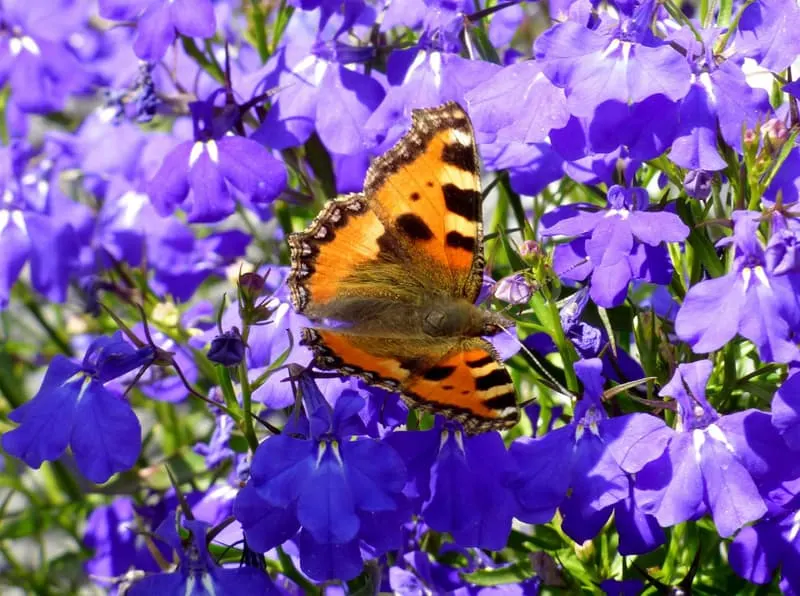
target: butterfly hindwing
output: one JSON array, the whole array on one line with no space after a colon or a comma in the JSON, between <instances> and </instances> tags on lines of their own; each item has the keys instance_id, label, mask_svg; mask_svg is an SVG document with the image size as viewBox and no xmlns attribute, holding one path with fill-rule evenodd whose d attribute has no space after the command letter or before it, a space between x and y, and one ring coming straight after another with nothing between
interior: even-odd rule
<instances>
[{"instance_id":1,"label":"butterfly hindwing","mask_svg":"<svg viewBox=\"0 0 800 596\"><path fill-rule=\"evenodd\" d=\"M419 410L441 413L461 422L467 432L473 433L513 426L519 419L513 382L489 342L480 338L461 339L447 338L432 342L423 339L396 341L389 339L376 343L373 338L330 329L305 330L303 343L313 348L318 366L357 376L368 382L400 393L407 404Z\"/></svg>"},{"instance_id":2,"label":"butterfly hindwing","mask_svg":"<svg viewBox=\"0 0 800 596\"><path fill-rule=\"evenodd\" d=\"M519 419L515 390L511 377L499 359L490 343L480 338L472 338L458 343L440 360L433 365L417 371L406 380L401 389L404 396L416 407L446 414L450 418L460 421L467 432L473 433L513 426Z\"/></svg>"},{"instance_id":3,"label":"butterfly hindwing","mask_svg":"<svg viewBox=\"0 0 800 596\"><path fill-rule=\"evenodd\" d=\"M482 236L482 198L480 186L478 157L471 122L460 106L451 102L437 108L413 111L411 130L388 152L374 161L367 174L364 190L380 219L411 247L415 260L429 262L440 271L449 294L474 302L480 290L483 265Z\"/></svg>"}]
</instances>

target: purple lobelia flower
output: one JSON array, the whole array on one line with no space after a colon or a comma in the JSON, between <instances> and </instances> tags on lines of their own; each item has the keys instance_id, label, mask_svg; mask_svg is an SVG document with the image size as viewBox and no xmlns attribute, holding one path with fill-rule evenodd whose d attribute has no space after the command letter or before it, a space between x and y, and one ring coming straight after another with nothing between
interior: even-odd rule
<instances>
[{"instance_id":1,"label":"purple lobelia flower","mask_svg":"<svg viewBox=\"0 0 800 596\"><path fill-rule=\"evenodd\" d=\"M276 596L281 593L262 569L246 565L238 568L223 568L214 561L208 551L206 540L207 523L197 520L184 520L183 525L188 531L190 536L185 542L178 534L174 518L167 518L158 529L157 535L178 553L180 561L175 571L149 575L135 582L126 593L132 596L145 596L153 594L175 595L182 594L230 594L249 593Z\"/></svg>"},{"instance_id":2,"label":"purple lobelia flower","mask_svg":"<svg viewBox=\"0 0 800 596\"><path fill-rule=\"evenodd\" d=\"M661 389L659 396L671 396L676 400L681 427L671 438L663 455L637 471L635 499L642 510L655 516L661 526L666 527L711 513L721 537L730 536L745 524L761 518L769 507L763 496L795 480L800 472L795 464L786 464L786 445L771 423L769 414L751 409L722 416L707 402L705 391L713 366L708 359L687 364L681 364L670 382Z\"/></svg>"},{"instance_id":3,"label":"purple lobelia flower","mask_svg":"<svg viewBox=\"0 0 800 596\"><path fill-rule=\"evenodd\" d=\"M543 33L535 42L534 54L544 73L557 86L565 89L569 112L576 116L591 116L597 107L608 101L615 101L625 105L638 103L654 95L662 95L672 100L683 99L689 88L690 69L685 57L664 42L653 36L649 29L655 5L651 0L627 3L620 6L620 20L616 23L606 20L594 30L572 20L558 24Z\"/></svg>"},{"instance_id":4,"label":"purple lobelia flower","mask_svg":"<svg viewBox=\"0 0 800 596\"><path fill-rule=\"evenodd\" d=\"M800 450L800 371L795 367L791 367L788 376L774 394L771 405L772 423L792 450Z\"/></svg>"},{"instance_id":5,"label":"purple lobelia flower","mask_svg":"<svg viewBox=\"0 0 800 596\"><path fill-rule=\"evenodd\" d=\"M39 468L43 461L57 460L70 445L80 471L92 482L105 482L112 474L130 468L138 457L141 445L141 429L137 418L127 401L104 387L105 383L152 362L154 355L151 347L136 349L124 340L120 331L111 337L100 337L91 343L80 365L58 354L50 364L38 393L30 400L9 414L9 418L20 426L2 435L2 445L7 452L23 460L32 468Z\"/></svg>"},{"instance_id":6,"label":"purple lobelia flower","mask_svg":"<svg viewBox=\"0 0 800 596\"><path fill-rule=\"evenodd\" d=\"M31 2L12 0L3 3L0 21L0 85L10 84L16 107L24 112L44 113L61 109L71 94L89 91L91 77L78 58L68 42L71 35L76 34L85 27L87 19L86 8L81 0L54 0L50 2L39 0Z\"/></svg>"},{"instance_id":7,"label":"purple lobelia flower","mask_svg":"<svg viewBox=\"0 0 800 596\"><path fill-rule=\"evenodd\" d=\"M693 170L718 171L727 165L717 149L717 126L728 145L741 152L743 128L751 129L768 118L771 112L767 94L764 90L751 88L732 50L724 56L715 55L714 50L722 29L701 29L702 43L696 40L692 31L685 27L673 36L672 42L684 46L692 69L691 85L680 106L680 124L670 152L670 159L682 167Z\"/></svg>"},{"instance_id":8,"label":"purple lobelia flower","mask_svg":"<svg viewBox=\"0 0 800 596\"><path fill-rule=\"evenodd\" d=\"M364 403L358 395L346 394L337 399L334 409L327 403L308 374L302 373L298 382L308 414L307 427L300 436L286 433L265 439L255 453L251 468L251 480L236 498L235 515L242 524L247 541L255 550L263 552L281 544L298 533L296 541L299 548L301 570L315 580L350 579L359 574L363 564L361 551L376 556L401 545L400 527L410 517L402 491L407 478L402 459L389 443L361 436L352 441L353 436L363 435L364 427L359 415Z\"/></svg>"},{"instance_id":9,"label":"purple lobelia flower","mask_svg":"<svg viewBox=\"0 0 800 596\"><path fill-rule=\"evenodd\" d=\"M9 147L0 147L0 244L3 248L0 260L0 308L7 306L11 288L16 281L26 263L30 263L30 277L32 287L51 301L62 302L66 297L67 285L79 251L74 224L85 218L86 214L82 207L71 201L63 202L64 211L53 208L51 176L44 162L35 167L28 167L29 159L35 154L23 143L15 143Z\"/></svg>"},{"instance_id":10,"label":"purple lobelia flower","mask_svg":"<svg viewBox=\"0 0 800 596\"><path fill-rule=\"evenodd\" d=\"M702 281L689 289L676 318L675 327L678 337L690 344L695 352L704 353L719 349L739 333L757 346L761 360L788 362L798 357L798 350L792 335L800 320L800 311L796 289L797 280L795 274L782 274L776 248L770 253L774 256L767 262L764 249L757 235L760 221L759 213L738 211L733 213L734 235L725 243L734 245L735 257L731 272L721 277Z\"/></svg>"},{"instance_id":11,"label":"purple lobelia flower","mask_svg":"<svg viewBox=\"0 0 800 596\"><path fill-rule=\"evenodd\" d=\"M211 408L216 410L215 415L215 423L213 432L207 444L205 443L199 443L194 446L194 451L199 454L205 457L205 464L208 469L214 469L226 460L232 460L236 455L234 451L229 447L229 442L235 427L235 422L229 415L217 408Z\"/></svg>"},{"instance_id":12,"label":"purple lobelia flower","mask_svg":"<svg viewBox=\"0 0 800 596\"><path fill-rule=\"evenodd\" d=\"M93 556L86 563L86 571L96 581L106 587L115 578L121 578L132 568L143 571L156 572L159 568L148 549L143 536L138 536L133 499L126 497L118 497L108 505L103 505L94 509L88 517L84 534L84 545L93 551Z\"/></svg>"},{"instance_id":13,"label":"purple lobelia flower","mask_svg":"<svg viewBox=\"0 0 800 596\"><path fill-rule=\"evenodd\" d=\"M509 535L513 513L513 499L509 491L502 483L509 461L507 452L499 433L491 432L468 437L459 425L445 421L426 431L393 432L385 438L401 455L409 471L409 479L404 491L427 525L437 531L451 533L458 545L494 549L503 548Z\"/></svg>"},{"instance_id":14,"label":"purple lobelia flower","mask_svg":"<svg viewBox=\"0 0 800 596\"><path fill-rule=\"evenodd\" d=\"M647 211L649 200L646 190L639 188L626 188L614 185L607 193L608 208L602 209L583 204L562 207L543 218L543 236L578 236L570 244L557 246L554 255L554 270L563 278L578 281L589 278L591 299L600 306L611 307L621 304L625 297L630 281L636 279L665 284L671 280L671 270L668 257L662 243L683 241L690 232L677 215L663 211Z\"/></svg>"},{"instance_id":15,"label":"purple lobelia flower","mask_svg":"<svg viewBox=\"0 0 800 596\"><path fill-rule=\"evenodd\" d=\"M375 50L371 47L350 46L334 40L330 41L318 40L309 48L301 42L288 46L273 57L278 75L274 84L277 89L273 105L253 137L271 148L281 149L304 144L316 129L323 144L335 155L355 155L367 149L366 123L386 95L379 81L349 66L368 62L374 58Z\"/></svg>"},{"instance_id":16,"label":"purple lobelia flower","mask_svg":"<svg viewBox=\"0 0 800 596\"><path fill-rule=\"evenodd\" d=\"M190 222L216 222L226 217L235 211L235 195L230 187L237 189L243 201L257 205L267 203L276 198L286 185L286 173L282 164L261 144L251 139L228 133L234 121L229 117L215 118L213 96L208 101L191 102L195 140L180 143L165 156L160 168L148 185L148 194L161 215L170 215L179 205L188 212Z\"/></svg>"},{"instance_id":17,"label":"purple lobelia flower","mask_svg":"<svg viewBox=\"0 0 800 596\"><path fill-rule=\"evenodd\" d=\"M136 21L136 29L137 35L133 45L136 55L143 60L156 62L162 58L176 37L176 32L191 37L209 38L214 35L216 28L215 16L211 0L99 0L100 15L107 19L121 21Z\"/></svg>"},{"instance_id":18,"label":"purple lobelia flower","mask_svg":"<svg viewBox=\"0 0 800 596\"><path fill-rule=\"evenodd\" d=\"M450 100L465 104L465 93L475 88L501 70L499 66L482 60L469 60L457 55L461 44L458 36L463 28L463 15L448 9L430 11L426 19L425 27L417 47L393 52L387 60L387 78L389 85L385 98L365 125L370 135L374 151L381 152L390 148L409 127L412 109L435 106Z\"/></svg>"},{"instance_id":19,"label":"purple lobelia flower","mask_svg":"<svg viewBox=\"0 0 800 596\"><path fill-rule=\"evenodd\" d=\"M780 587L783 594L800 594L800 511L796 500L785 509L774 509L768 517L756 524L742 529L729 547L728 560L731 567L735 572L749 581L758 584L768 584L774 580L776 570L780 565Z\"/></svg>"},{"instance_id":20,"label":"purple lobelia flower","mask_svg":"<svg viewBox=\"0 0 800 596\"><path fill-rule=\"evenodd\" d=\"M800 6L790 0L758 0L745 8L738 24L736 46L743 55L756 59L761 66L773 72L778 72L792 65L800 53L800 37L796 34L800 24Z\"/></svg>"},{"instance_id":21,"label":"purple lobelia flower","mask_svg":"<svg viewBox=\"0 0 800 596\"><path fill-rule=\"evenodd\" d=\"M528 523L545 523L551 519L557 508L562 509L564 531L579 542L596 536L614 511L621 538L620 549L628 553L645 552L663 542L663 536L652 519L641 511L631 497L633 487L631 474L661 455L671 433L662 420L646 414L633 414L609 419L602 406L603 381L600 360L594 359L576 362L575 371L584 385L583 397L576 407L573 422L566 426L547 432L543 437L518 439L511 445L510 454L515 466L508 479L516 499L516 517Z\"/></svg>"}]
</instances>

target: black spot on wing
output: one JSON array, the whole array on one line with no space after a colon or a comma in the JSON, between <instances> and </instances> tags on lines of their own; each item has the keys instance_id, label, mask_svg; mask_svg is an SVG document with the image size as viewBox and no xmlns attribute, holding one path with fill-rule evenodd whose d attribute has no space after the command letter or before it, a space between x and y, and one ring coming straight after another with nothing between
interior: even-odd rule
<instances>
[{"instance_id":1,"label":"black spot on wing","mask_svg":"<svg viewBox=\"0 0 800 596\"><path fill-rule=\"evenodd\" d=\"M503 410L507 408L512 408L516 406L516 396L514 391L511 391L495 396L483 402L483 405L490 409L499 410Z\"/></svg>"},{"instance_id":2,"label":"black spot on wing","mask_svg":"<svg viewBox=\"0 0 800 596\"><path fill-rule=\"evenodd\" d=\"M461 216L470 221L478 221L479 217L481 197L480 193L476 190L472 189L462 189L453 184L445 184L442 188L446 206L448 210Z\"/></svg>"},{"instance_id":3,"label":"black spot on wing","mask_svg":"<svg viewBox=\"0 0 800 596\"><path fill-rule=\"evenodd\" d=\"M475 378L475 386L478 391L485 391L497 386L501 386L511 382L510 376L506 370L502 368L498 368L483 376Z\"/></svg>"},{"instance_id":4,"label":"black spot on wing","mask_svg":"<svg viewBox=\"0 0 800 596\"><path fill-rule=\"evenodd\" d=\"M455 366L434 366L424 373L423 378L430 381L440 381L447 378L452 375L455 370Z\"/></svg>"},{"instance_id":5,"label":"black spot on wing","mask_svg":"<svg viewBox=\"0 0 800 596\"><path fill-rule=\"evenodd\" d=\"M400 216L396 220L396 225L400 232L409 238L415 240L429 240L433 237L433 233L429 226L418 215L411 213L407 213Z\"/></svg>"},{"instance_id":6,"label":"black spot on wing","mask_svg":"<svg viewBox=\"0 0 800 596\"><path fill-rule=\"evenodd\" d=\"M472 361L466 361L466 365L471 368L480 368L495 361L493 357L489 355Z\"/></svg>"},{"instance_id":7,"label":"black spot on wing","mask_svg":"<svg viewBox=\"0 0 800 596\"><path fill-rule=\"evenodd\" d=\"M448 247L462 249L468 252L474 252L476 244L475 237L465 236L455 231L450 231L446 236L445 242Z\"/></svg>"},{"instance_id":8,"label":"black spot on wing","mask_svg":"<svg viewBox=\"0 0 800 596\"><path fill-rule=\"evenodd\" d=\"M410 196L411 200L414 201L418 201L420 198L420 194L417 192L412 192Z\"/></svg>"},{"instance_id":9,"label":"black spot on wing","mask_svg":"<svg viewBox=\"0 0 800 596\"><path fill-rule=\"evenodd\" d=\"M473 172L477 171L477 165L474 151L471 145L467 146L457 143L446 144L442 152L442 160L447 163L461 170L469 172Z\"/></svg>"}]
</instances>

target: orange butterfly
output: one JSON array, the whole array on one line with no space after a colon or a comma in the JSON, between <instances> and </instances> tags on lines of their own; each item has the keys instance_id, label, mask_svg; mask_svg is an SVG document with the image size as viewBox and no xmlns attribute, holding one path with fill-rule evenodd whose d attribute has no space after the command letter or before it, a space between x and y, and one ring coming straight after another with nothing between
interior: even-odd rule
<instances>
[{"instance_id":1,"label":"orange butterfly","mask_svg":"<svg viewBox=\"0 0 800 596\"><path fill-rule=\"evenodd\" d=\"M436 108L412 111L412 128L391 150L374 161L367 173L363 192L331 199L305 231L290 235L291 273L288 280L295 309L321 325L303 332L303 343L313 349L316 366L360 377L367 382L399 393L410 407L441 414L461 422L468 433L512 427L520 418L513 383L492 345L481 337L498 333L506 323L500 315L474 306L482 284L483 260L481 195L478 159L471 122L461 106L451 102ZM325 321L338 321L337 326L326 326Z\"/></svg>"}]
</instances>

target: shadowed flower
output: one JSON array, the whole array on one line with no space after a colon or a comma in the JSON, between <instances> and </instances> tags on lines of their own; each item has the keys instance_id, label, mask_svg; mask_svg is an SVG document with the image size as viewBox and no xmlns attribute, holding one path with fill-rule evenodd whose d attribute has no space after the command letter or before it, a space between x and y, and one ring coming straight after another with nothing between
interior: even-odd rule
<instances>
[{"instance_id":1,"label":"shadowed flower","mask_svg":"<svg viewBox=\"0 0 800 596\"><path fill-rule=\"evenodd\" d=\"M175 571L149 575L135 582L126 593L131 596L147 596L155 594L170 596L188 595L199 596L210 596L222 594L261 594L276 596L281 593L264 571L256 567L246 566L235 568L223 568L214 561L208 551L206 540L207 523L197 520L184 520L183 525L188 531L190 535L186 541L182 540L177 531L175 519L170 516L161 524L156 534L179 554L180 561Z\"/></svg>"},{"instance_id":2,"label":"shadowed flower","mask_svg":"<svg viewBox=\"0 0 800 596\"><path fill-rule=\"evenodd\" d=\"M502 482L508 465L508 454L499 433L490 432L468 437L457 424L445 421L429 431L393 432L384 439L399 452L409 470L409 478L403 490L429 527L438 531L451 533L458 545L494 549L503 548L509 535L513 513L513 498Z\"/></svg>"},{"instance_id":3,"label":"shadowed flower","mask_svg":"<svg viewBox=\"0 0 800 596\"><path fill-rule=\"evenodd\" d=\"M332 409L306 373L298 381L308 415L307 428L301 435L286 433L266 439L255 452L251 468L251 481L238 495L234 513L242 524L248 543L255 551L264 552L297 535L301 569L314 580L351 579L360 573L363 565L362 548L376 556L401 545L400 529L409 514L401 491L406 480L405 466L396 451L386 442L364 437L351 440L354 435L363 435L364 427L359 415L364 403L358 395L343 394Z\"/></svg>"}]
</instances>

